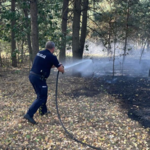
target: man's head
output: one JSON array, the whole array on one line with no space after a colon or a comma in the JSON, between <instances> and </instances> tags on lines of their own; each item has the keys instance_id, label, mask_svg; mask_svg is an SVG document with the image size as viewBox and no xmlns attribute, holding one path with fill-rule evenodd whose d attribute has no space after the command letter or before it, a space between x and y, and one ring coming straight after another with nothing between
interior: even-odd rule
<instances>
[{"instance_id":1,"label":"man's head","mask_svg":"<svg viewBox=\"0 0 150 150\"><path fill-rule=\"evenodd\" d=\"M52 53L54 53L55 45L56 44L52 41L47 41L49 42L46 42L45 48L47 49Z\"/></svg>"}]
</instances>

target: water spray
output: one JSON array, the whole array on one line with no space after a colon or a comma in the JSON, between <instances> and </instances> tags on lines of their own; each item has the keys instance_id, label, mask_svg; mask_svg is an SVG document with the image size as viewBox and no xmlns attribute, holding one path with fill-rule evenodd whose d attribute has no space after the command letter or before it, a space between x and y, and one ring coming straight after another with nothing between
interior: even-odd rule
<instances>
[{"instance_id":1,"label":"water spray","mask_svg":"<svg viewBox=\"0 0 150 150\"><path fill-rule=\"evenodd\" d=\"M90 59L84 59L86 60L82 60L78 62L74 63L70 65L65 66L64 68L67 69L71 68L78 65L83 63L87 63L88 66L91 62L92 64L92 60Z\"/></svg>"}]
</instances>

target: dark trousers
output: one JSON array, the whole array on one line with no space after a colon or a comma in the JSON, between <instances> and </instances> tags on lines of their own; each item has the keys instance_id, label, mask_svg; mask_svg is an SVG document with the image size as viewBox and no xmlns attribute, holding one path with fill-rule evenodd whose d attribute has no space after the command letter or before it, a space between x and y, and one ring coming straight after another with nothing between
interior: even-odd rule
<instances>
[{"instance_id":1,"label":"dark trousers","mask_svg":"<svg viewBox=\"0 0 150 150\"><path fill-rule=\"evenodd\" d=\"M47 100L48 87L47 86L46 81L45 79L41 79L39 76L32 74L30 74L29 77L29 79L34 89L36 94L37 94L37 98L35 100L29 108L27 112L27 114L31 117L33 117L37 110L39 109L39 113L42 115L47 112L47 108L46 104Z\"/></svg>"}]
</instances>

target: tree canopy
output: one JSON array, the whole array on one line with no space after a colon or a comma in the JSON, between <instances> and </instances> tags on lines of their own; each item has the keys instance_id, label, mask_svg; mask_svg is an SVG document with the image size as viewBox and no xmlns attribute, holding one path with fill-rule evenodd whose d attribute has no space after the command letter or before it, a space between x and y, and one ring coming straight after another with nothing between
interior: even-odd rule
<instances>
[{"instance_id":1,"label":"tree canopy","mask_svg":"<svg viewBox=\"0 0 150 150\"><path fill-rule=\"evenodd\" d=\"M1 47L0 52L4 51L11 54L12 64L13 66L17 66L16 55L22 55L21 58L22 60L24 55L28 53L30 54L30 59L32 62L37 51L43 49L45 44L47 40L51 40L55 42L56 46L60 53L59 58L63 61L65 61L66 53L67 48L73 51L73 58L81 59L83 55L84 50L88 50L88 46L84 42L88 40L95 41L99 41L104 45L104 50L108 51L108 54L112 53L112 43L115 41L123 44L122 53L124 58L130 49L129 43L131 42L140 44L145 45L144 49L149 49L150 39L149 41L150 31L149 23L150 21L150 15L149 8L150 10L150 5L149 1L145 0L138 0L134 1L130 0L93 0L95 1L87 0L59 0L51 1L45 0L41 1L35 0L36 1L20 0L6 0L0 2L0 42L2 46L5 42L10 45L11 49L5 49L5 47Z\"/></svg>"}]
</instances>

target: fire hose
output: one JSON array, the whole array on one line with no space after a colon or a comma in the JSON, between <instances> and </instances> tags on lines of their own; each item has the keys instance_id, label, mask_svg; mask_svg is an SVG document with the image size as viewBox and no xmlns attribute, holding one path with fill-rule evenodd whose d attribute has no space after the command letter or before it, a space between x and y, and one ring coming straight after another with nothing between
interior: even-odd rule
<instances>
[{"instance_id":1,"label":"fire hose","mask_svg":"<svg viewBox=\"0 0 150 150\"><path fill-rule=\"evenodd\" d=\"M58 85L59 71L58 71L56 80L56 84L55 97L56 108L59 121L61 125L65 132L70 138L78 143L83 144L81 145L87 146L94 149L99 150L101 150L101 148L92 146L93 145L90 145L79 140L72 135L74 134L72 134L67 130L62 121L61 118L58 107L58 102L57 98L58 92L57 93L58 89Z\"/></svg>"}]
</instances>

